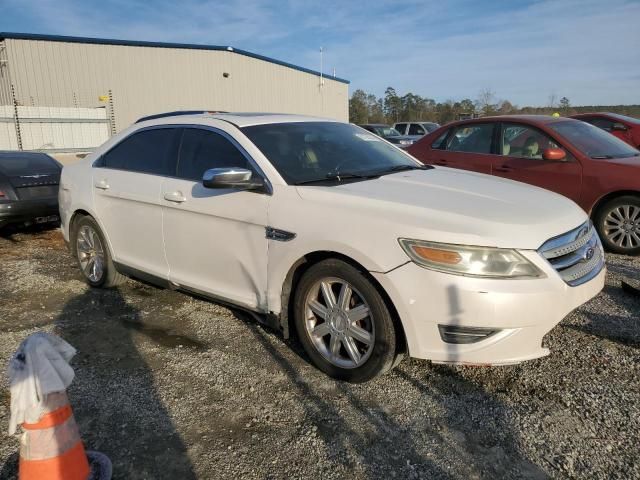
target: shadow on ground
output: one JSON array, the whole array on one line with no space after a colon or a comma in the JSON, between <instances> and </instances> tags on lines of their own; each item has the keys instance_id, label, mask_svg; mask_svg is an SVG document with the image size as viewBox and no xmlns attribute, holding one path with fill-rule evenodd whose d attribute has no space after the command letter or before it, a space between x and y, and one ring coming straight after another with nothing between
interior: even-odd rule
<instances>
[{"instance_id":1,"label":"shadow on ground","mask_svg":"<svg viewBox=\"0 0 640 480\"><path fill-rule=\"evenodd\" d=\"M138 479L156 479L163 478L195 480L196 476L187 454L185 445L177 432L172 419L155 389L152 371L138 350L132 338L134 332L158 336L159 332L144 326L138 311L126 302L119 290L103 290L91 289L67 302L62 311L55 321L55 332L79 350L72 362L77 375L69 390L70 399L86 448L103 452L112 460L115 478ZM14 478L17 456L5 464L0 478Z\"/></svg>"}]
</instances>

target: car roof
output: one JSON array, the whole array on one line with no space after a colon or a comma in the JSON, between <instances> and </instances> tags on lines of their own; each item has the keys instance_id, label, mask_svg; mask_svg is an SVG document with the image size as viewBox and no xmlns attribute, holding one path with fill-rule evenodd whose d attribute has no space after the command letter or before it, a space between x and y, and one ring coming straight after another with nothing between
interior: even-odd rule
<instances>
[{"instance_id":1,"label":"car roof","mask_svg":"<svg viewBox=\"0 0 640 480\"><path fill-rule=\"evenodd\" d=\"M226 112L204 111L195 111L179 112L180 111L163 114L152 115L140 119L136 123L148 121L154 121L155 124L168 123L173 123L177 117L181 123L202 123L212 119L216 119L226 121L240 128L249 126L282 123L319 122L328 122L345 123L335 119L302 115L281 113L251 112Z\"/></svg>"},{"instance_id":2,"label":"car roof","mask_svg":"<svg viewBox=\"0 0 640 480\"><path fill-rule=\"evenodd\" d=\"M547 124L566 121L574 121L575 119L564 117L555 117L548 115L504 115L490 116L458 121L448 124L446 126L471 123L484 123L488 121L496 122L499 121L513 121L534 124Z\"/></svg>"}]
</instances>

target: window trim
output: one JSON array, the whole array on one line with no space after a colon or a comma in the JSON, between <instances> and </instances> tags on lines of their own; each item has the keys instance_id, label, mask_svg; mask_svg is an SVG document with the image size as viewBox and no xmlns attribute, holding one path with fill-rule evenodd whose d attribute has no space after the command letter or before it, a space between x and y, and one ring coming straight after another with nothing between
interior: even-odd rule
<instances>
[{"instance_id":1,"label":"window trim","mask_svg":"<svg viewBox=\"0 0 640 480\"><path fill-rule=\"evenodd\" d=\"M234 147L238 149L248 162L254 169L257 175L261 176L264 182L265 189L264 194L273 195L273 187L269 179L260 166L233 136L223 130L212 126L199 124L163 124L144 127L136 130L132 132L99 156L92 164L92 168L101 168L109 170L129 172L135 174L148 175L178 180L188 181L201 184L202 180L196 181L177 176L177 169L181 153L184 130L188 128L195 129L207 130L220 135L229 140ZM107 167L103 164L105 155L129 138L138 133L145 131L155 129L177 129L181 130L180 135L176 161L174 175L164 175L152 173L142 172L126 169Z\"/></svg>"},{"instance_id":2,"label":"window trim","mask_svg":"<svg viewBox=\"0 0 640 480\"><path fill-rule=\"evenodd\" d=\"M534 125L515 121L500 121L497 129L496 130L497 134L495 138L496 155L500 157L513 159L526 160L556 164L561 163L576 163L577 159L570 149L565 146L557 137ZM564 162L559 162L555 160L546 160L543 158L537 159L507 155L502 155L502 136L505 125L515 125L520 126L534 130L543 135L549 138L557 144L561 149L565 151L566 156Z\"/></svg>"}]
</instances>

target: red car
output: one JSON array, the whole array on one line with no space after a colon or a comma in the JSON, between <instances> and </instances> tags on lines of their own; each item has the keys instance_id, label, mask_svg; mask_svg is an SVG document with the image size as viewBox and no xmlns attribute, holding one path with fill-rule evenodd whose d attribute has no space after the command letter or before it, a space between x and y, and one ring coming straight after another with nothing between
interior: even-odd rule
<instances>
[{"instance_id":1,"label":"red car","mask_svg":"<svg viewBox=\"0 0 640 480\"><path fill-rule=\"evenodd\" d=\"M640 254L640 151L594 126L574 119L532 115L516 115L479 118L451 123L427 135L406 150L424 163L444 166L489 174L538 186L561 194L573 200L589 213L607 249L616 253Z\"/></svg>"},{"instance_id":2,"label":"red car","mask_svg":"<svg viewBox=\"0 0 640 480\"><path fill-rule=\"evenodd\" d=\"M630 117L613 113L593 113L577 114L570 117L575 118L591 124L612 134L636 148L640 148L640 120L635 118Z\"/></svg>"}]
</instances>

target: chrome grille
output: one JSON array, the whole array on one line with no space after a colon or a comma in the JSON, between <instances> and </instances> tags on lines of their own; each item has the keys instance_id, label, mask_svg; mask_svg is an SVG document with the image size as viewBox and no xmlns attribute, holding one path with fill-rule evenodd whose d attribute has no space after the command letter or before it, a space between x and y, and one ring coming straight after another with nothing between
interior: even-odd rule
<instances>
[{"instance_id":1,"label":"chrome grille","mask_svg":"<svg viewBox=\"0 0 640 480\"><path fill-rule=\"evenodd\" d=\"M587 222L577 228L557 237L551 239L543 244L538 251L554 268L568 285L575 286L585 283L595 277L603 268L605 264L604 252L599 238L591 222Z\"/></svg>"}]
</instances>

